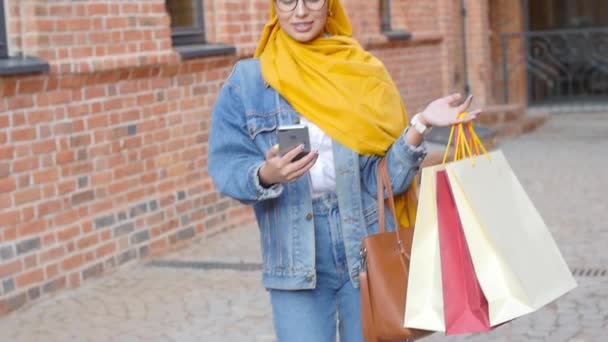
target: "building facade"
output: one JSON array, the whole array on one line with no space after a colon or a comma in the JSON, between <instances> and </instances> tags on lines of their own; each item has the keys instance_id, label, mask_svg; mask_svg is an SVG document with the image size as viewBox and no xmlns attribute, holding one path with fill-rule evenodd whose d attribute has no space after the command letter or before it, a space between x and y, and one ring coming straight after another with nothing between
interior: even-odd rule
<instances>
[{"instance_id":1,"label":"building facade","mask_svg":"<svg viewBox=\"0 0 608 342\"><path fill-rule=\"evenodd\" d=\"M251 211L217 192L206 172L206 157L211 108L222 83L237 60L251 57L268 14L268 0L0 0L0 143L0 315L58 291L74 287L128 263L182 248L204 233L225 229L253 220ZM500 124L523 115L529 99L527 69L512 69L505 78L498 58L506 55L520 58L525 45L520 42L505 46L500 37L503 32L524 32L526 1L500 0L342 0L351 18L355 37L386 64L412 114L431 100L455 91L475 94L475 104L489 109L485 124Z\"/></svg>"}]
</instances>

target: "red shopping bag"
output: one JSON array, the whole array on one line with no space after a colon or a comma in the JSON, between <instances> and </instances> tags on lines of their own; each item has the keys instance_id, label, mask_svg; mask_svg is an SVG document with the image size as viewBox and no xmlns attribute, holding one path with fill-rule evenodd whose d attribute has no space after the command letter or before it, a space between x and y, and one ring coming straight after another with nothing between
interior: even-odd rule
<instances>
[{"instance_id":1,"label":"red shopping bag","mask_svg":"<svg viewBox=\"0 0 608 342\"><path fill-rule=\"evenodd\" d=\"M446 335L485 332L491 330L489 322L488 304L477 279L460 220L457 208L452 193L448 177L446 171L438 171L436 185L437 193L437 208L443 290Z\"/></svg>"}]
</instances>

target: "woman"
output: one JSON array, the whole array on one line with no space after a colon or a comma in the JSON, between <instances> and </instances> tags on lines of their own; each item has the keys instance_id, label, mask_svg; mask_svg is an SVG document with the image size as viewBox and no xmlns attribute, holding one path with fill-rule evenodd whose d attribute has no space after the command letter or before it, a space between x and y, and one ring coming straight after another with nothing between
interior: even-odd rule
<instances>
[{"instance_id":1,"label":"woman","mask_svg":"<svg viewBox=\"0 0 608 342\"><path fill-rule=\"evenodd\" d=\"M359 248L363 237L377 232L376 169L381 157L386 156L391 182L396 195L406 192L426 154L423 136L432 126L446 126L460 122L454 118L469 108L471 97L460 106L452 105L461 97L454 95L436 100L414 117L410 126L398 91L381 62L362 49L351 37L351 27L339 0L271 0L271 19L265 27L254 59L238 62L221 91L213 111L209 148L208 171L221 193L253 206L260 229L263 259L263 283L270 293L275 330L279 341L335 341L337 322L341 341L362 341L358 276L360 263ZM301 151L297 148L283 155L278 155L277 127L304 122L309 128L313 150L297 161L293 158ZM461 121L471 121L479 113L474 111ZM395 225L389 214L387 227Z\"/></svg>"}]
</instances>

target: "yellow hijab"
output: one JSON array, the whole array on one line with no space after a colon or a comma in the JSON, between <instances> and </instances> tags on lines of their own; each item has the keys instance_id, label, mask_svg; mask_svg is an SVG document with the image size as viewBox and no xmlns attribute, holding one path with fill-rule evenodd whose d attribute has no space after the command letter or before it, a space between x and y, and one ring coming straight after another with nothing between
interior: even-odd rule
<instances>
[{"instance_id":1,"label":"yellow hijab","mask_svg":"<svg viewBox=\"0 0 608 342\"><path fill-rule=\"evenodd\" d=\"M332 36L318 38L308 43L299 43L288 36L280 27L276 13L275 0L270 0L271 16L264 29L255 54L260 59L262 75L266 81L292 105L299 113L318 126L326 133L341 144L360 154L367 155L384 155L393 142L400 136L407 124L407 115L400 94L382 62L363 49L352 37L352 29L346 13L338 0L328 0L328 15L325 31ZM415 187L411 186L407 195L396 196L399 221L405 226L409 226L407 208L411 218L415 215L415 200L406 205L406 197L415 194Z\"/></svg>"}]
</instances>

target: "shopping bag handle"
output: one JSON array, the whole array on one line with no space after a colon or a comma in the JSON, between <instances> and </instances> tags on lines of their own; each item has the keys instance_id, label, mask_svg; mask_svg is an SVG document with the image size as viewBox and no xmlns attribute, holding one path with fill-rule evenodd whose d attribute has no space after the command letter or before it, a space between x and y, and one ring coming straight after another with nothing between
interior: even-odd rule
<instances>
[{"instance_id":1,"label":"shopping bag handle","mask_svg":"<svg viewBox=\"0 0 608 342\"><path fill-rule=\"evenodd\" d=\"M471 122L466 123L460 123L452 125L449 136L447 145L443 157L442 164L446 164L451 146L454 142L454 155L452 161L462 160L468 156L474 164L473 157L483 154L487 156L490 159L488 152L476 133ZM458 119L462 119L468 115L466 112L458 114Z\"/></svg>"}]
</instances>

